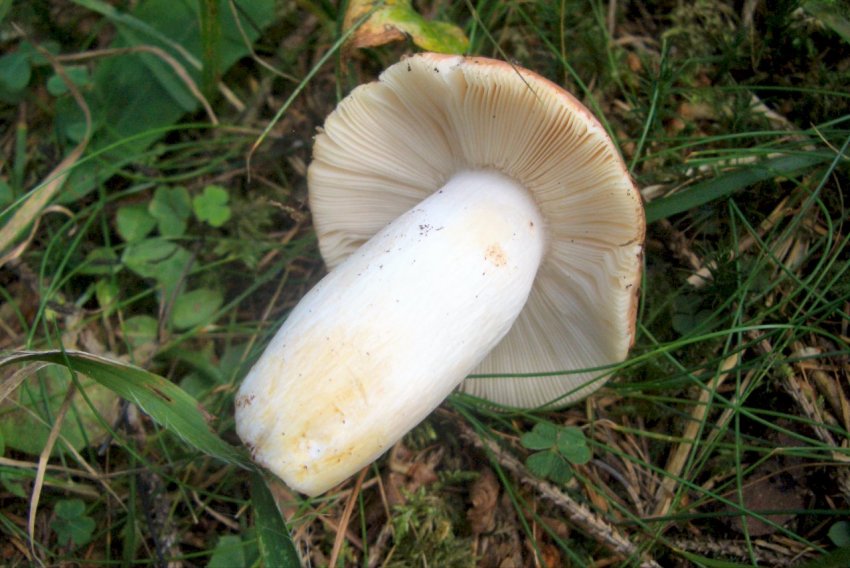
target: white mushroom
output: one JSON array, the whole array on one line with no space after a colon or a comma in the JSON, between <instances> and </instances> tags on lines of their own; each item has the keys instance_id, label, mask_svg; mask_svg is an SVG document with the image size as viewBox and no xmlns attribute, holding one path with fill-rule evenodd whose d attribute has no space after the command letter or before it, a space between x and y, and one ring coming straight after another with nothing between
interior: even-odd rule
<instances>
[{"instance_id":1,"label":"white mushroom","mask_svg":"<svg viewBox=\"0 0 850 568\"><path fill-rule=\"evenodd\" d=\"M486 59L420 53L388 68L377 82L356 88L328 118L316 140L309 174L310 202L322 254L331 272L297 305L244 381L236 400L237 432L259 462L296 489L311 495L322 493L375 459L435 408L469 373L540 374L544 376L465 380L463 390L503 405L529 407L570 402L601 386L600 371L588 371L623 360L633 339L644 228L642 203L622 161L603 128L579 102L556 85L524 69Z\"/></svg>"}]
</instances>

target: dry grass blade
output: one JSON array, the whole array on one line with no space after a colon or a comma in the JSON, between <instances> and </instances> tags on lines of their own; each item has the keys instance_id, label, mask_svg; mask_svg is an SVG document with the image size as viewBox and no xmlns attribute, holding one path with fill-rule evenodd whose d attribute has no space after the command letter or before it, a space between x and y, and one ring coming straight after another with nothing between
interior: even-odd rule
<instances>
[{"instance_id":1,"label":"dry grass blade","mask_svg":"<svg viewBox=\"0 0 850 568\"><path fill-rule=\"evenodd\" d=\"M39 501L46 473L48 461L60 432L62 424L76 392L76 387L72 384L69 388L62 403L43 449L39 457L38 466L31 497L27 524L30 552L41 566L42 562L36 551L35 524Z\"/></svg>"},{"instance_id":2,"label":"dry grass blade","mask_svg":"<svg viewBox=\"0 0 850 568\"><path fill-rule=\"evenodd\" d=\"M88 145L92 131L92 120L90 110L85 100L60 63L47 50L39 49L40 53L48 60L55 71L62 80L84 115L85 121L85 135L78 145L74 148L30 195L5 226L0 229L0 253L8 250L0 259L0 268L10 260L21 255L30 239L21 244L10 249L17 238L24 230L28 226L36 221L47 204L63 185L74 165L79 161Z\"/></svg>"},{"instance_id":3,"label":"dry grass blade","mask_svg":"<svg viewBox=\"0 0 850 568\"><path fill-rule=\"evenodd\" d=\"M356 480L339 523L339 529L336 536L329 563L330 566L336 566L338 558L345 540L346 531L356 502L365 477L370 468L367 466L361 470Z\"/></svg>"},{"instance_id":4,"label":"dry grass blade","mask_svg":"<svg viewBox=\"0 0 850 568\"><path fill-rule=\"evenodd\" d=\"M709 401L729 375L729 371L737 366L741 358L742 353L736 353L726 358L721 364L718 374L701 390L700 395L691 413L691 418L688 422L682 435L685 441L679 444L671 453L665 468L669 475L665 476L656 495L656 505L653 517L666 515L672 503L676 486L695 444L701 426L704 422L709 409Z\"/></svg>"}]
</instances>

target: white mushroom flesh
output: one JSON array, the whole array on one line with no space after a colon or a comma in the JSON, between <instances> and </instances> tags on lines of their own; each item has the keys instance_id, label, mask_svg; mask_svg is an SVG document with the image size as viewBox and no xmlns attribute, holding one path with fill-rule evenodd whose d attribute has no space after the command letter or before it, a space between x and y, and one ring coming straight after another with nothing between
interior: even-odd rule
<instances>
[{"instance_id":1,"label":"white mushroom flesh","mask_svg":"<svg viewBox=\"0 0 850 568\"><path fill-rule=\"evenodd\" d=\"M296 306L242 384L236 400L236 430L257 461L297 490L310 495L321 494L374 460L437 407L507 334L527 300L545 249L543 218L529 192L512 179L495 171L463 171L454 175L444 186L386 226L324 278Z\"/></svg>"}]
</instances>

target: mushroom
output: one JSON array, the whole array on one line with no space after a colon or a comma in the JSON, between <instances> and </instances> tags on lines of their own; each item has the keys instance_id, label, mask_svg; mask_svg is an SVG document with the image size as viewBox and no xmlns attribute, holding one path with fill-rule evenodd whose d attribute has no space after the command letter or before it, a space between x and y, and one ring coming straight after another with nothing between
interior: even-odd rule
<instances>
[{"instance_id":1,"label":"mushroom","mask_svg":"<svg viewBox=\"0 0 850 568\"><path fill-rule=\"evenodd\" d=\"M525 408L566 404L590 393L604 382L604 367L623 360L633 340L645 223L641 199L618 152L600 124L582 104L558 86L529 71L497 60L426 53L409 57L383 71L378 81L356 88L339 104L315 139L314 156L308 172L309 198L322 256L331 271L299 302L244 380L236 399L236 430L257 461L297 490L312 496L324 492L380 456L457 388L500 405ZM464 379L472 373L505 377Z\"/></svg>"}]
</instances>

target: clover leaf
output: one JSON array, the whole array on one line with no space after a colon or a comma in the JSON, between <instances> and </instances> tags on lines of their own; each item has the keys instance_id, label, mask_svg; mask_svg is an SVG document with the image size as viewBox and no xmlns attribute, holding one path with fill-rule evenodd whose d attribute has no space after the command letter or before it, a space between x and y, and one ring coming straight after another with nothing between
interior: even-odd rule
<instances>
[{"instance_id":1,"label":"clover leaf","mask_svg":"<svg viewBox=\"0 0 850 568\"><path fill-rule=\"evenodd\" d=\"M197 219L214 227L221 227L226 221L230 219L231 211L228 205L229 195L226 189L217 185L208 185L204 189L202 194L194 197L192 203L194 212Z\"/></svg>"}]
</instances>

